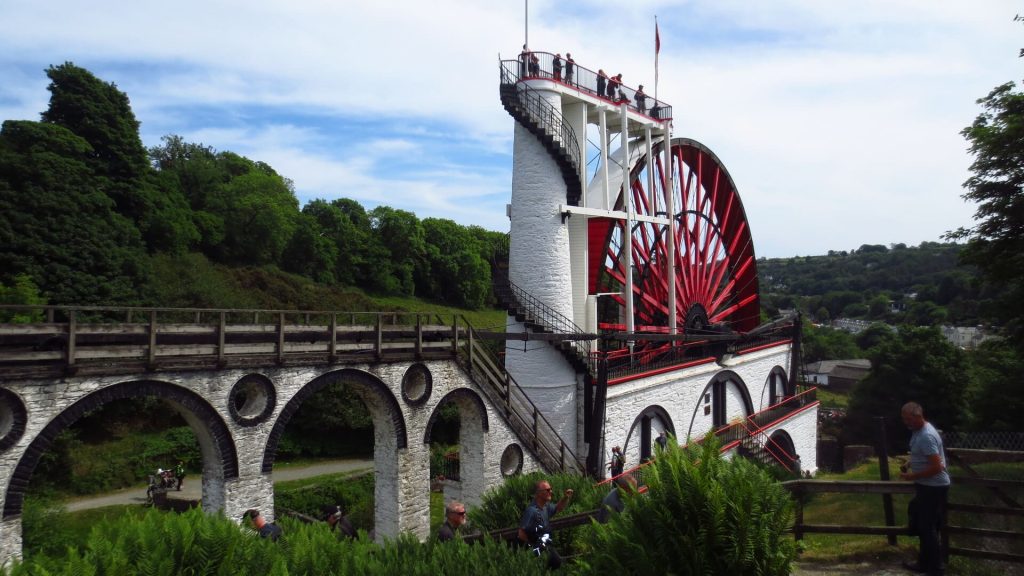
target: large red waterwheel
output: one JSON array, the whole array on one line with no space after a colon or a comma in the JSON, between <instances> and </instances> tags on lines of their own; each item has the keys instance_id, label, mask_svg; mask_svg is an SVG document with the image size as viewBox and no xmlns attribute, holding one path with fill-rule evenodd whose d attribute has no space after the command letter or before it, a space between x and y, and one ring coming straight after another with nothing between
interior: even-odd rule
<instances>
[{"instance_id":1,"label":"large red waterwheel","mask_svg":"<svg viewBox=\"0 0 1024 576\"><path fill-rule=\"evenodd\" d=\"M600 218L590 220L590 261L592 293L599 294L598 321L600 330L620 332L627 329L626 266L632 263L633 330L637 333L669 333L670 314L675 314L677 333L691 336L725 332L744 333L759 325L759 301L755 252L743 206L732 178L714 153L700 143L688 138L672 139L669 158L672 172L671 194L664 193L665 157L661 143L654 148L653 161L644 154L634 154L627 194L620 186L614 209L626 211L628 201L639 219L632 222L627 243L625 220ZM670 227L664 224L669 213L674 224L675 254L670 262L667 239ZM671 343L637 340L637 347L649 350L665 347ZM675 310L669 310L669 290L675 292ZM670 286L669 266L675 266L674 286ZM661 223L644 220L644 216L660 218ZM631 257L625 256L629 244Z\"/></svg>"}]
</instances>

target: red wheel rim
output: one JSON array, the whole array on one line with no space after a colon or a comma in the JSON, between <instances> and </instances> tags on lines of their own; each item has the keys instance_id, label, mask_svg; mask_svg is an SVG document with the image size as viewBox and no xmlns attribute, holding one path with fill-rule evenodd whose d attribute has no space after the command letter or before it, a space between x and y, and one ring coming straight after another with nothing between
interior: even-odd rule
<instances>
[{"instance_id":1,"label":"red wheel rim","mask_svg":"<svg viewBox=\"0 0 1024 576\"><path fill-rule=\"evenodd\" d=\"M744 210L732 178L716 156L702 144L690 139L672 139L670 155L673 181L673 217L676 223L675 250L675 313L678 332L695 334L712 326L742 333L758 326L760 311L755 253ZM669 297L667 226L636 220L631 229L632 241L634 328L637 333L664 333L669 331ZM617 293L603 299L599 310L599 328L608 331L624 331L626 303L621 293L625 284L624 225L623 220L593 219L591 223L591 250L597 250L594 293ZM664 158L660 145L655 148L653 165L643 155L632 168L629 200L637 215L665 217L668 213L666 198L663 190ZM614 206L618 210L626 210L621 189ZM648 190L648 169L654 169L654 190Z\"/></svg>"}]
</instances>

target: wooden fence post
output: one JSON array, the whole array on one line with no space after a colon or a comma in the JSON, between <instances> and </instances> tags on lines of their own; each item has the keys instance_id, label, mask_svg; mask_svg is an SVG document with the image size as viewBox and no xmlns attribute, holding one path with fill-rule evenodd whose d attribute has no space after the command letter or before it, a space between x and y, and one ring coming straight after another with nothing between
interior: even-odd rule
<instances>
[{"instance_id":1,"label":"wooden fence post","mask_svg":"<svg viewBox=\"0 0 1024 576\"><path fill-rule=\"evenodd\" d=\"M880 473L880 480L889 482L890 478L888 459L888 450L886 428L886 421L885 417L876 417L878 424L877 436L878 440L878 453ZM883 506L886 526L895 526L895 522L892 495L888 493L882 495L883 499ZM887 537L889 545L897 546L897 538L895 534L889 534Z\"/></svg>"}]
</instances>

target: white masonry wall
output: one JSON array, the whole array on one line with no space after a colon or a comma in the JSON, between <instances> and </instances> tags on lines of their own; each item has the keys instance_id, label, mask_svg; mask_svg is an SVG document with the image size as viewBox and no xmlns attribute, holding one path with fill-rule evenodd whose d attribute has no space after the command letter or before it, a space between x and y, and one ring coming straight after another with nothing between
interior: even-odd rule
<instances>
[{"instance_id":1,"label":"white masonry wall","mask_svg":"<svg viewBox=\"0 0 1024 576\"><path fill-rule=\"evenodd\" d=\"M558 165L541 142L520 124L515 123L511 206L509 275L513 283L549 308L569 319L574 319L571 264L568 227L562 220L560 205L566 203L567 188ZM506 368L569 446L578 446L576 430L577 401L575 372L564 357L552 345L542 341L515 342L509 341L506 354ZM561 109L560 97L556 92L537 90L557 110ZM510 316L507 326L509 332L525 331L523 325Z\"/></svg>"}]
</instances>

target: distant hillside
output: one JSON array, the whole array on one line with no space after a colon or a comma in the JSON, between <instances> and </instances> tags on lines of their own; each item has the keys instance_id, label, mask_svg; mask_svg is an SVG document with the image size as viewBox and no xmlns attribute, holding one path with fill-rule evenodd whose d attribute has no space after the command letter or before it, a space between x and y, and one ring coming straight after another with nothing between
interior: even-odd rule
<instances>
[{"instance_id":1,"label":"distant hillside","mask_svg":"<svg viewBox=\"0 0 1024 576\"><path fill-rule=\"evenodd\" d=\"M927 325L940 324L973 325L987 322L991 316L992 293L981 281L975 269L957 264L962 245L925 242L918 247L865 245L853 252L831 251L827 255L769 259L758 261L763 305L770 317L776 315L780 309L799 309L814 320L823 322L840 317L845 317L901 324Z\"/></svg>"}]
</instances>

